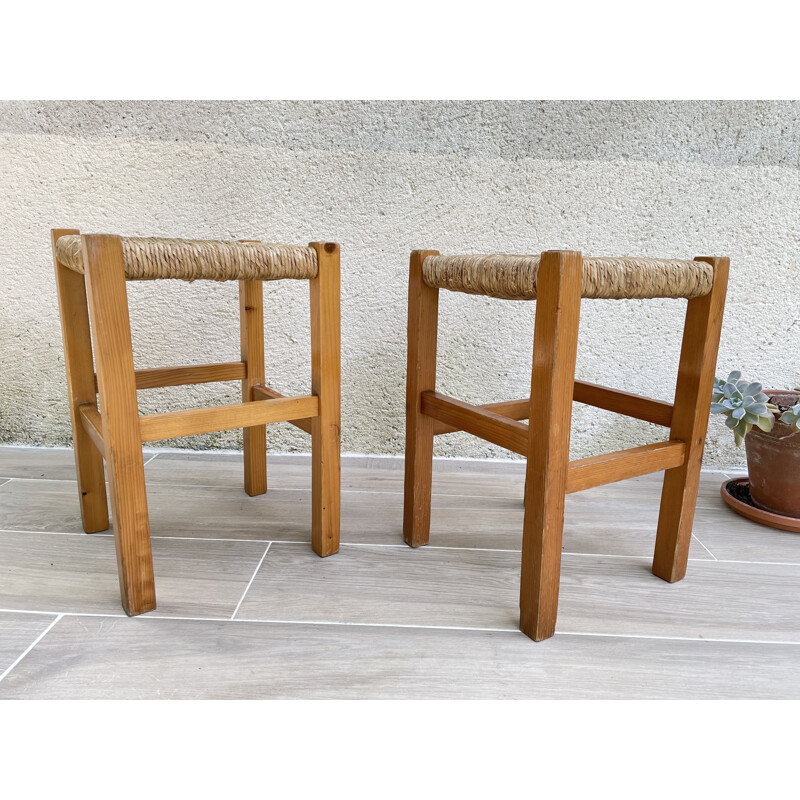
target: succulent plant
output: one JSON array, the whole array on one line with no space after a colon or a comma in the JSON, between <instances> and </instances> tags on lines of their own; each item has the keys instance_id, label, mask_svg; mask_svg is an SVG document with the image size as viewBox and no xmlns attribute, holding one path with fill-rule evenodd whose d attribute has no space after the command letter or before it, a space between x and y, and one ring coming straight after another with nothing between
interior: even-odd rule
<instances>
[{"instance_id":1,"label":"succulent plant","mask_svg":"<svg viewBox=\"0 0 800 800\"><path fill-rule=\"evenodd\" d=\"M780 421L789 425L796 431L800 431L800 404L799 402L781 414Z\"/></svg>"},{"instance_id":2,"label":"succulent plant","mask_svg":"<svg viewBox=\"0 0 800 800\"><path fill-rule=\"evenodd\" d=\"M712 396L711 413L723 414L726 418L724 424L733 431L736 445L739 446L754 425L765 431L770 431L774 425L777 406L771 404L760 383L742 380L740 371L732 371L726 380L715 378ZM798 410L797 418L793 418L795 425L800 417L800 403L791 410Z\"/></svg>"}]
</instances>

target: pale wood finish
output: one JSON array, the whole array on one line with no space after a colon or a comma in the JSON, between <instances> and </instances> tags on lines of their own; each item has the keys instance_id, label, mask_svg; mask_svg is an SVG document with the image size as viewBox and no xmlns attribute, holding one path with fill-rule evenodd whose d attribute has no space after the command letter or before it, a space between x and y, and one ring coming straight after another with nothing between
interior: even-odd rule
<instances>
[{"instance_id":1,"label":"pale wood finish","mask_svg":"<svg viewBox=\"0 0 800 800\"><path fill-rule=\"evenodd\" d=\"M254 400L280 399L287 397L286 396L266 386L260 385L252 386L251 399ZM312 432L312 425L311 418L306 419L294 420L286 420L291 424L309 434Z\"/></svg>"},{"instance_id":2,"label":"pale wood finish","mask_svg":"<svg viewBox=\"0 0 800 800\"><path fill-rule=\"evenodd\" d=\"M122 249L120 237L101 235L82 236L83 255L86 272L92 333L97 363L97 372L105 456L108 472L112 514L123 608L131 616L156 608L155 591L133 359Z\"/></svg>"},{"instance_id":3,"label":"pale wood finish","mask_svg":"<svg viewBox=\"0 0 800 800\"><path fill-rule=\"evenodd\" d=\"M162 619L147 625L129 625L125 619L65 616L0 685L0 698L30 700L251 700L447 700L623 700L800 699L800 675L796 645L673 639L564 635L532 653L527 640L511 632L346 625L294 625L216 620ZM322 597L311 586L309 595L335 608L337 596ZM33 629L10 658L14 658L40 631ZM493 585L489 570L472 584L481 589L480 578ZM46 617L38 623L43 631L52 618Z\"/></svg>"},{"instance_id":4,"label":"pale wood finish","mask_svg":"<svg viewBox=\"0 0 800 800\"><path fill-rule=\"evenodd\" d=\"M673 412L673 407L670 403L582 381L574 381L573 401L600 408L670 428Z\"/></svg>"},{"instance_id":5,"label":"pale wood finish","mask_svg":"<svg viewBox=\"0 0 800 800\"><path fill-rule=\"evenodd\" d=\"M247 499L241 488L241 454L210 458L203 469L203 455L181 462L179 454L162 453L145 465L148 504L154 548L159 536L265 540L306 542L311 561L317 558L310 549L310 465L301 471L283 466L294 457L273 456L269 494ZM470 473L440 471L451 464L434 459L431 543L443 547L521 550L524 509L522 503L524 475L493 473L476 461ZM662 475L655 474L568 495L565 501L564 551L635 556L651 561ZM382 469L382 459L354 469L352 458L342 457L343 465L341 535L341 543L397 545L401 537L403 512L402 460L396 470ZM75 501L74 466L68 481L17 480L0 486L0 530L82 532L80 517ZM694 537L707 544L706 536L718 543L725 537L715 522L726 511L719 496L720 475L706 474L701 482L690 560L714 559ZM724 527L740 543L737 552L743 552L742 543L747 541L753 559L798 562L796 548L767 535L764 543L768 553L755 552L763 540L754 534L755 524L737 517ZM519 554L510 578L518 595ZM158 586L161 607L165 596ZM524 462L506 462L514 466L524 466ZM715 556L718 548L708 544Z\"/></svg>"},{"instance_id":6,"label":"pale wood finish","mask_svg":"<svg viewBox=\"0 0 800 800\"><path fill-rule=\"evenodd\" d=\"M92 349L85 280L84 276L60 264L55 257L55 243L63 235L79 234L77 230L57 229L51 232L55 271L60 313L71 423L73 434L73 445L81 512L84 530L89 533L107 530L109 526L108 508L102 455L98 452L80 421L79 408L83 403L96 403Z\"/></svg>"},{"instance_id":7,"label":"pale wood finish","mask_svg":"<svg viewBox=\"0 0 800 800\"><path fill-rule=\"evenodd\" d=\"M340 339L340 250L338 244L313 242L309 245L317 252L318 274L310 283L312 394L318 398L318 414L297 414L294 418L301 419L313 416L311 424L312 450L312 547L319 556L327 556L338 552L340 528L340 479L341 396L340 385L341 366Z\"/></svg>"},{"instance_id":8,"label":"pale wood finish","mask_svg":"<svg viewBox=\"0 0 800 800\"><path fill-rule=\"evenodd\" d=\"M102 436L102 418L100 413L94 404L82 404L79 409L82 424L100 454L104 456L105 448Z\"/></svg>"},{"instance_id":9,"label":"pale wood finish","mask_svg":"<svg viewBox=\"0 0 800 800\"><path fill-rule=\"evenodd\" d=\"M685 444L677 441L668 441L638 447L582 459L570 462L567 481L566 492L572 493L663 470L679 467L684 462Z\"/></svg>"},{"instance_id":10,"label":"pale wood finish","mask_svg":"<svg viewBox=\"0 0 800 800\"><path fill-rule=\"evenodd\" d=\"M140 416L140 430L141 442L147 442L199 434L242 427L250 427L294 419L303 419L317 416L320 403L316 396L309 395L194 409Z\"/></svg>"},{"instance_id":11,"label":"pale wood finish","mask_svg":"<svg viewBox=\"0 0 800 800\"><path fill-rule=\"evenodd\" d=\"M471 405L439 393L426 391L421 394L421 411L423 415L431 417L456 429L461 430L522 455L527 455L529 446L528 425L511 419L484 407Z\"/></svg>"},{"instance_id":12,"label":"pale wood finish","mask_svg":"<svg viewBox=\"0 0 800 800\"><path fill-rule=\"evenodd\" d=\"M555 629L559 589L564 509L569 463L569 445L582 283L582 257L580 253L569 251L549 251L542 254L538 277L537 309L535 323L531 390L532 406L535 398L536 413L530 417L523 534L520 594L520 629L536 641L551 637Z\"/></svg>"},{"instance_id":13,"label":"pale wood finish","mask_svg":"<svg viewBox=\"0 0 800 800\"><path fill-rule=\"evenodd\" d=\"M710 406L728 279L729 258L702 257L697 259L711 264L714 269L712 289L708 295L688 301L675 395L675 399L670 438L684 442L686 446L685 463L665 472L652 572L666 581L675 582L685 576Z\"/></svg>"},{"instance_id":14,"label":"pale wood finish","mask_svg":"<svg viewBox=\"0 0 800 800\"><path fill-rule=\"evenodd\" d=\"M242 380L242 400L246 403L252 400L252 388L256 385L263 385L265 381L264 331L263 310L263 292L262 281L239 281L241 359L246 365L246 375ZM266 424L243 428L244 460L244 487L247 494L253 496L263 494L267 489Z\"/></svg>"},{"instance_id":15,"label":"pale wood finish","mask_svg":"<svg viewBox=\"0 0 800 800\"><path fill-rule=\"evenodd\" d=\"M406 428L403 533L405 542L414 548L429 542L433 447L435 420L421 411L422 393L435 391L438 318L438 289L429 287L423 280L422 265L427 256L440 254L432 250L419 250L411 252L409 280L407 341Z\"/></svg>"}]
</instances>

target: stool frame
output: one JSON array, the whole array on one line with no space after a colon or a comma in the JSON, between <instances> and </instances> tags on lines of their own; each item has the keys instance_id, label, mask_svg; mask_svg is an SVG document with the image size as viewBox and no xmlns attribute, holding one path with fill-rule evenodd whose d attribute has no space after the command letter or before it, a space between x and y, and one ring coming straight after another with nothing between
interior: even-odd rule
<instances>
[{"instance_id":1,"label":"stool frame","mask_svg":"<svg viewBox=\"0 0 800 800\"><path fill-rule=\"evenodd\" d=\"M728 258L697 257L714 268L710 293L688 300L674 404L576 380L575 370L583 272L582 254L574 251L549 251L542 254L538 272L531 387L530 398L476 406L436 393L436 361L439 290L424 283L422 268L423 260L439 251L417 250L411 254L408 317L407 414L403 535L407 544L414 548L429 542L433 446L434 436L462 430L527 457L520 593L520 630L538 642L555 633L559 590L565 498L566 494L665 469L652 573L670 583L682 579L686 572L729 270ZM573 400L670 428L669 440L569 462L569 443ZM537 413L531 415L533 397Z\"/></svg>"},{"instance_id":2,"label":"stool frame","mask_svg":"<svg viewBox=\"0 0 800 800\"><path fill-rule=\"evenodd\" d=\"M265 371L262 280L239 280L241 359L234 362L134 370L122 244L119 236L87 235L81 236L85 276L66 267L55 256L56 240L79 230L54 229L52 238L82 522L87 534L109 529L109 517L104 472L106 466L123 609L132 616L157 608L142 451L143 442L243 427L244 437L244 489L252 497L267 492L266 424L286 420L312 435L312 547L319 556L329 556L339 550L340 474L340 252L337 243L310 243L317 255L318 275L310 281L311 341L311 395L289 398L265 386ZM230 380L242 380L242 403L166 413L139 415L136 390Z\"/></svg>"}]
</instances>

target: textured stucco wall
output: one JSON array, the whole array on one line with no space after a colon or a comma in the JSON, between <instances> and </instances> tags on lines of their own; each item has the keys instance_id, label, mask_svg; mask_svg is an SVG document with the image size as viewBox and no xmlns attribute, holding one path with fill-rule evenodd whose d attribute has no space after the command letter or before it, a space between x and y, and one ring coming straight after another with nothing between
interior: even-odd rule
<instances>
[{"instance_id":1,"label":"textured stucco wall","mask_svg":"<svg viewBox=\"0 0 800 800\"><path fill-rule=\"evenodd\" d=\"M800 286L797 263L800 241L800 103L363 102L327 103L14 103L0 103L0 442L67 444L70 440L58 317L48 240L50 227L78 227L84 231L187 237L254 238L283 242L340 241L343 261L343 450L353 452L402 453L407 259L413 247L447 252L532 252L564 246L594 255L731 256L732 274L718 373L736 368L771 387L800 385ZM535 304L506 302L442 293L439 377L441 390L471 402L507 399L528 394ZM685 301L624 302L588 301L583 304L578 376L671 400ZM235 284L161 282L129 287L137 366L230 360L239 353ZM307 284L287 282L265 285L268 381L282 392L299 393L309 389ZM653 441L659 429L576 405L572 447L575 457ZM238 402L236 384L142 392L144 410L168 410L214 402ZM437 440L439 455L508 457L506 452L461 433ZM742 460L719 421L712 419L706 464L728 465ZM305 435L283 423L270 429L271 449L307 450ZM169 443L189 447L237 447L238 431Z\"/></svg>"}]
</instances>

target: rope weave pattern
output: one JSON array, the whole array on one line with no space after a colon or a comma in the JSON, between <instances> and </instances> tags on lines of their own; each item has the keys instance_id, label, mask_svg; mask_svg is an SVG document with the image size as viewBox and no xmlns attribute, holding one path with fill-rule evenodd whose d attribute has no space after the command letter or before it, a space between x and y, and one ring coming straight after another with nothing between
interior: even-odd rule
<instances>
[{"instance_id":1,"label":"rope weave pattern","mask_svg":"<svg viewBox=\"0 0 800 800\"><path fill-rule=\"evenodd\" d=\"M623 258L583 258L582 298L602 299L694 298L710 293L713 277L713 267L705 262L627 257ZM423 278L429 287L506 299L532 300L536 298L537 278L540 256L496 255L479 255L428 256L422 264Z\"/></svg>"},{"instance_id":2,"label":"rope weave pattern","mask_svg":"<svg viewBox=\"0 0 800 800\"><path fill-rule=\"evenodd\" d=\"M188 281L200 279L219 281L245 280L313 279L317 274L317 257L313 248L291 245L232 241L121 237L125 273L127 280L178 279ZM56 255L59 262L76 272L84 273L81 241L79 235L65 235L56 241Z\"/></svg>"}]
</instances>

